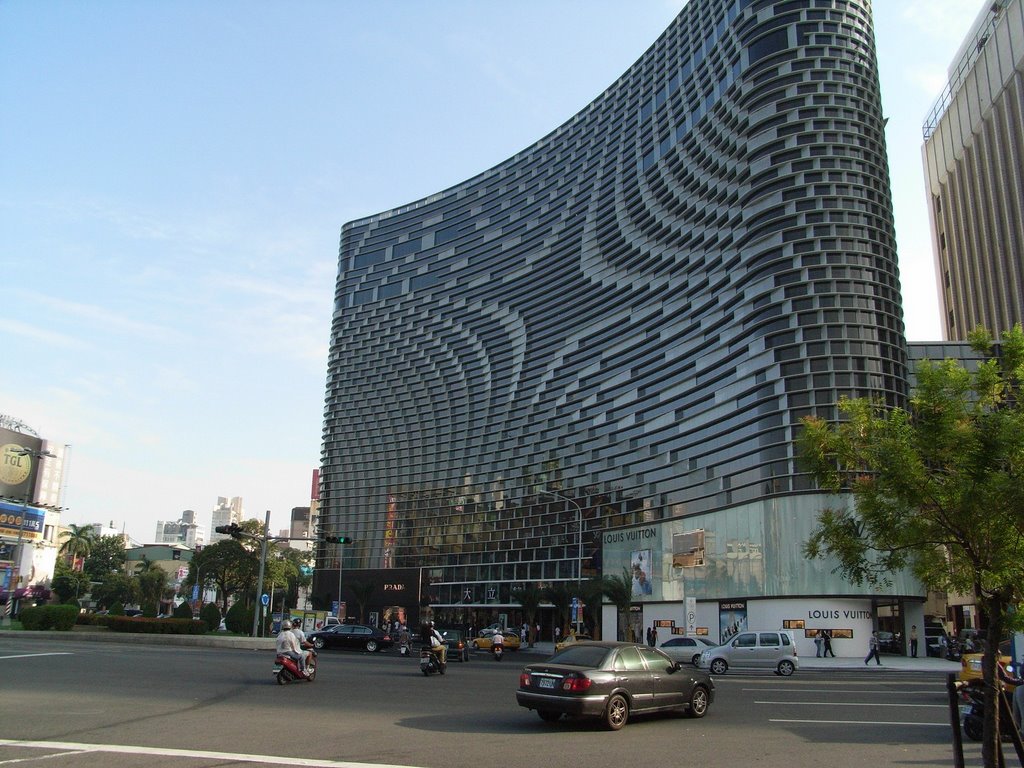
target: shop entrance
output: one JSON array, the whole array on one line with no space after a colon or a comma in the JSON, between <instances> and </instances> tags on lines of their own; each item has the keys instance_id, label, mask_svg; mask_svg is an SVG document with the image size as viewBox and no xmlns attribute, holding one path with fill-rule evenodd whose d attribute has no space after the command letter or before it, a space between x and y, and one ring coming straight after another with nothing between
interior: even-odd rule
<instances>
[{"instance_id":1,"label":"shop entrance","mask_svg":"<svg viewBox=\"0 0 1024 768\"><path fill-rule=\"evenodd\" d=\"M903 642L904 622L902 601L896 600L884 600L876 598L873 602L873 610L876 618L880 649L881 652L902 655L904 646Z\"/></svg>"}]
</instances>

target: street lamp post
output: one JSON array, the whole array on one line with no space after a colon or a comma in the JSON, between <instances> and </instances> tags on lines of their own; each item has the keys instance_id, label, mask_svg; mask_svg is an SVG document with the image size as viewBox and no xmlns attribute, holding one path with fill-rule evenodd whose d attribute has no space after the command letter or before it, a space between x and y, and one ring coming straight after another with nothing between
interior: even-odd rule
<instances>
[{"instance_id":1,"label":"street lamp post","mask_svg":"<svg viewBox=\"0 0 1024 768\"><path fill-rule=\"evenodd\" d=\"M582 584L582 574L583 552L582 542L583 538L583 511L581 506L573 499L558 492L550 490L545 490L544 493L563 500L573 505L577 512L578 529L577 534L577 578L578 584ZM574 622L578 625L580 621Z\"/></svg>"}]
</instances>

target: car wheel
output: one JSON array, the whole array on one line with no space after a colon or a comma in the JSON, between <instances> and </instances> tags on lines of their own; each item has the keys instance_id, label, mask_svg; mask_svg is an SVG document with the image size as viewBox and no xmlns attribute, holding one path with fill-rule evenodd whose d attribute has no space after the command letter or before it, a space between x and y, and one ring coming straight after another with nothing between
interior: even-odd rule
<instances>
[{"instance_id":1,"label":"car wheel","mask_svg":"<svg viewBox=\"0 0 1024 768\"><path fill-rule=\"evenodd\" d=\"M560 719L562 713L558 712L541 710L537 710L538 715L543 721L548 722L554 722Z\"/></svg>"},{"instance_id":2,"label":"car wheel","mask_svg":"<svg viewBox=\"0 0 1024 768\"><path fill-rule=\"evenodd\" d=\"M690 696L689 707L687 714L692 718L703 718L708 709L710 701L709 691L703 686L699 685L694 687Z\"/></svg>"},{"instance_id":3,"label":"car wheel","mask_svg":"<svg viewBox=\"0 0 1024 768\"><path fill-rule=\"evenodd\" d=\"M472 649L475 650L479 650L479 646L477 642L473 641L471 644Z\"/></svg>"},{"instance_id":4,"label":"car wheel","mask_svg":"<svg viewBox=\"0 0 1024 768\"><path fill-rule=\"evenodd\" d=\"M698 653L699 654L694 654L692 658L691 659L691 664L695 667L697 666L699 662L700 654Z\"/></svg>"},{"instance_id":5,"label":"car wheel","mask_svg":"<svg viewBox=\"0 0 1024 768\"><path fill-rule=\"evenodd\" d=\"M779 662L777 670L779 675L784 676L789 676L793 674L795 667L792 661L788 660L784 660Z\"/></svg>"},{"instance_id":6,"label":"car wheel","mask_svg":"<svg viewBox=\"0 0 1024 768\"><path fill-rule=\"evenodd\" d=\"M318 650L322 650L325 645L325 641L320 637L315 637L313 640L313 646Z\"/></svg>"},{"instance_id":7,"label":"car wheel","mask_svg":"<svg viewBox=\"0 0 1024 768\"><path fill-rule=\"evenodd\" d=\"M610 697L603 718L603 722L606 728L610 730L619 730L625 725L628 719L629 709L627 700L622 694L615 694Z\"/></svg>"},{"instance_id":8,"label":"car wheel","mask_svg":"<svg viewBox=\"0 0 1024 768\"><path fill-rule=\"evenodd\" d=\"M710 665L710 670L713 674L720 675L725 674L728 669L728 663L723 659L714 659Z\"/></svg>"},{"instance_id":9,"label":"car wheel","mask_svg":"<svg viewBox=\"0 0 1024 768\"><path fill-rule=\"evenodd\" d=\"M376 641L372 640L368 640L365 645L365 650L372 653L378 651L378 645Z\"/></svg>"}]
</instances>

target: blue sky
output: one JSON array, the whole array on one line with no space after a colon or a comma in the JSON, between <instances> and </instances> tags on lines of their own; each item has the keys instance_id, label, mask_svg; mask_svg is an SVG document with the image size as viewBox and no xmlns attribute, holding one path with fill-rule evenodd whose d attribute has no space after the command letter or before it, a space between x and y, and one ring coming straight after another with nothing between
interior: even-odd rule
<instances>
[{"instance_id":1,"label":"blue sky","mask_svg":"<svg viewBox=\"0 0 1024 768\"><path fill-rule=\"evenodd\" d=\"M148 543L158 520L173 520L193 508L207 527L217 496L243 496L247 518L273 512L272 529L285 527L290 507L308 504L311 471L319 462L325 374L339 233L342 223L427 196L493 166L551 131L592 100L642 54L682 8L680 0L583 0L320 2L0 0L0 269L3 291L1 412L17 417L49 439L72 445L64 522L109 522ZM914 341L940 338L921 159L921 122L942 87L953 54L985 0L874 0L908 337Z\"/></svg>"}]
</instances>

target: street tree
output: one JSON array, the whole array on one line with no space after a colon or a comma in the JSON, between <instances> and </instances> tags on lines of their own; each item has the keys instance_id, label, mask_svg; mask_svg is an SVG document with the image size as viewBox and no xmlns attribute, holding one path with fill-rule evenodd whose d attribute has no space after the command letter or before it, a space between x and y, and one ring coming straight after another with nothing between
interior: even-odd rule
<instances>
[{"instance_id":1,"label":"street tree","mask_svg":"<svg viewBox=\"0 0 1024 768\"><path fill-rule=\"evenodd\" d=\"M983 328L969 335L972 346L986 357L973 372L956 361L922 362L917 369L918 384L906 411L863 399L841 401L841 420L833 425L818 417L807 417L799 441L800 453L822 488L839 495L835 506L820 511L817 528L804 546L808 557L834 556L839 563L835 569L855 584L891 583L892 573L908 568L928 588L973 595L987 625L982 669L986 695L982 752L985 768L996 766L999 743L996 655L1006 633L1021 626L1021 614L1014 611L1024 589L1024 411L1020 405L1024 379L1024 332L1019 324L995 347Z\"/></svg>"},{"instance_id":2,"label":"street tree","mask_svg":"<svg viewBox=\"0 0 1024 768\"><path fill-rule=\"evenodd\" d=\"M225 539L205 547L193 556L186 579L189 585L196 584L197 574L204 584L212 583L216 586L222 614L226 614L230 600L236 595L245 593L255 581L258 567L258 556L246 548L237 539Z\"/></svg>"},{"instance_id":3,"label":"street tree","mask_svg":"<svg viewBox=\"0 0 1024 768\"><path fill-rule=\"evenodd\" d=\"M568 615L571 598L570 590L565 581L557 581L551 583L543 589L543 596L547 601L551 603L554 609L554 625L560 628L562 636L566 635Z\"/></svg>"},{"instance_id":4,"label":"street tree","mask_svg":"<svg viewBox=\"0 0 1024 768\"><path fill-rule=\"evenodd\" d=\"M616 632L616 640L626 639L626 622L632 602L632 577L629 569L624 568L621 575L607 575L602 578L604 595L616 606L617 623Z\"/></svg>"},{"instance_id":5,"label":"street tree","mask_svg":"<svg viewBox=\"0 0 1024 768\"><path fill-rule=\"evenodd\" d=\"M61 532L59 538L65 538L59 549L59 553L67 557L74 570L81 570L85 559L90 553L96 539L93 527L88 525L82 525L70 524L67 530Z\"/></svg>"},{"instance_id":6,"label":"street tree","mask_svg":"<svg viewBox=\"0 0 1024 768\"><path fill-rule=\"evenodd\" d=\"M536 635L536 615L543 598L543 592L535 582L528 582L518 588L511 590L510 596L513 601L518 602L521 607L528 626L528 636L531 646L540 639Z\"/></svg>"},{"instance_id":7,"label":"street tree","mask_svg":"<svg viewBox=\"0 0 1024 768\"><path fill-rule=\"evenodd\" d=\"M109 609L116 605L120 606L137 604L139 599L138 581L135 577L121 573L109 574L100 583L92 585L91 596L99 608Z\"/></svg>"},{"instance_id":8,"label":"street tree","mask_svg":"<svg viewBox=\"0 0 1024 768\"><path fill-rule=\"evenodd\" d=\"M124 539L118 535L95 537L85 560L83 570L91 581L101 581L110 574L123 572L125 561L125 550Z\"/></svg>"},{"instance_id":9,"label":"street tree","mask_svg":"<svg viewBox=\"0 0 1024 768\"><path fill-rule=\"evenodd\" d=\"M375 588L375 583L368 581L357 581L353 580L347 586L357 604L359 611L359 618L360 622L365 622L366 607L369 603Z\"/></svg>"}]
</instances>

